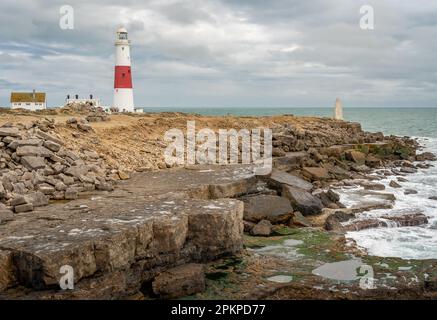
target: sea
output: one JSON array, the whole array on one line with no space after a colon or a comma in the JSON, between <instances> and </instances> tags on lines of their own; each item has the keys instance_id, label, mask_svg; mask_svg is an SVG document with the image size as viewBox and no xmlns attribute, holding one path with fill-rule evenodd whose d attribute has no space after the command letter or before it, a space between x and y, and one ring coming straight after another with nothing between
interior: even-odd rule
<instances>
[{"instance_id":1,"label":"sea","mask_svg":"<svg viewBox=\"0 0 437 320\"><path fill-rule=\"evenodd\" d=\"M402 189L394 189L389 186L390 178L380 181L386 185L384 192L394 193L397 199L393 209L367 211L366 216L375 216L405 213L421 212L427 215L429 222L426 226L412 227L398 227L394 226L387 228L371 229L348 233L347 238L355 241L357 245L372 255L387 257L397 257L407 259L437 259L437 201L428 198L432 196L437 196L437 162L430 169L419 169L417 173L408 175L408 182L402 182ZM418 139L423 148L420 152L429 151L437 154L437 108L401 108L373 107L371 108L344 108L344 114L345 120L359 122L364 130L374 132L382 132L387 135L408 136ZM300 108L246 108L237 107L233 108L145 108L145 112L159 112L172 111L194 113L205 115L228 115L251 116L291 114L299 116L309 116L332 117L333 113L333 108L304 107ZM417 194L404 195L403 190L410 189L418 190ZM347 206L348 199L346 195L341 194L341 198Z\"/></svg>"}]
</instances>

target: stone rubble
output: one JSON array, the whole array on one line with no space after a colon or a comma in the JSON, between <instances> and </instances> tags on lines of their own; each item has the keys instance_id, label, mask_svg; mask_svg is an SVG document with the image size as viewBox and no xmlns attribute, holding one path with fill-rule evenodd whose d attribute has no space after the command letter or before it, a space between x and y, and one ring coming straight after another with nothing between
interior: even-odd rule
<instances>
[{"instance_id":1,"label":"stone rubble","mask_svg":"<svg viewBox=\"0 0 437 320\"><path fill-rule=\"evenodd\" d=\"M76 199L81 191L104 190L113 190L113 179L109 178L110 168L106 167L104 159L91 150L84 150L80 153L76 153L68 149L60 138L50 132L54 127L54 121L44 119L25 125L19 124L15 125L7 124L0 127L0 173L1 177L0 188L0 201L6 206L5 210L10 210L19 213L31 211L37 207L47 205L50 199L61 200L67 200Z\"/></svg>"}]
</instances>

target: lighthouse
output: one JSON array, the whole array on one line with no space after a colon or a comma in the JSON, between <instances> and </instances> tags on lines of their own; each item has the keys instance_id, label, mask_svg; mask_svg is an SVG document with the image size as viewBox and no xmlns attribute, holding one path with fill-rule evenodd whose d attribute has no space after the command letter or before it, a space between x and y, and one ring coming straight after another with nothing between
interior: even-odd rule
<instances>
[{"instance_id":1,"label":"lighthouse","mask_svg":"<svg viewBox=\"0 0 437 320\"><path fill-rule=\"evenodd\" d=\"M115 45L116 49L115 58L114 90L113 107L118 108L118 110L126 112L134 112L134 106L132 82L130 51L130 42L128 39L128 34L126 28L119 28L117 31Z\"/></svg>"}]
</instances>

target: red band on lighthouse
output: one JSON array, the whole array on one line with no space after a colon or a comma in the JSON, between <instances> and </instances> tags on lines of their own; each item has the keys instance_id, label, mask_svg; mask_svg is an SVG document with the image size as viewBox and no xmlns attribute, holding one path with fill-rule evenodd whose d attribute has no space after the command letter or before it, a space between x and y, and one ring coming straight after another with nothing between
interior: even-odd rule
<instances>
[{"instance_id":1,"label":"red band on lighthouse","mask_svg":"<svg viewBox=\"0 0 437 320\"><path fill-rule=\"evenodd\" d=\"M115 88L132 88L131 66L115 66L114 87Z\"/></svg>"},{"instance_id":2,"label":"red band on lighthouse","mask_svg":"<svg viewBox=\"0 0 437 320\"><path fill-rule=\"evenodd\" d=\"M125 112L134 112L135 110L133 95L130 50L130 42L128 39L128 34L126 28L118 28L115 44L115 59L114 82L114 97L113 106L119 110Z\"/></svg>"}]
</instances>

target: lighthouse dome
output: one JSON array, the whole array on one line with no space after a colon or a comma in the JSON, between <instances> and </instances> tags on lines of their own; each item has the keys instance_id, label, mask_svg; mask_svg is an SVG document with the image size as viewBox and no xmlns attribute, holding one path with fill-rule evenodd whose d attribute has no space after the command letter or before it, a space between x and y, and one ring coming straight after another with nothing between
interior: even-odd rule
<instances>
[{"instance_id":1,"label":"lighthouse dome","mask_svg":"<svg viewBox=\"0 0 437 320\"><path fill-rule=\"evenodd\" d=\"M127 33L127 31L124 27L120 27L117 31L117 33Z\"/></svg>"}]
</instances>

